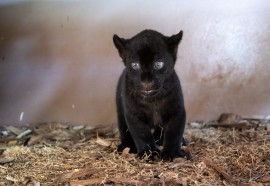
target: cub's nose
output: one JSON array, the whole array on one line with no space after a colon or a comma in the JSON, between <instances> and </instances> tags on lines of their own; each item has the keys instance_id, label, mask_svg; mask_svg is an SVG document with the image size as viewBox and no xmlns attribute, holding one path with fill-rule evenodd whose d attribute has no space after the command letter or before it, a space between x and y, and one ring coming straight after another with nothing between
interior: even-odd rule
<instances>
[{"instance_id":1,"label":"cub's nose","mask_svg":"<svg viewBox=\"0 0 270 186\"><path fill-rule=\"evenodd\" d=\"M145 82L141 82L143 90L144 90L148 91L153 89L154 87L154 81L149 81Z\"/></svg>"},{"instance_id":2,"label":"cub's nose","mask_svg":"<svg viewBox=\"0 0 270 186\"><path fill-rule=\"evenodd\" d=\"M143 88L147 89L151 88L151 85L152 87L154 83L153 79L153 77L152 73L148 72L143 72L141 75L141 83L143 87Z\"/></svg>"}]
</instances>

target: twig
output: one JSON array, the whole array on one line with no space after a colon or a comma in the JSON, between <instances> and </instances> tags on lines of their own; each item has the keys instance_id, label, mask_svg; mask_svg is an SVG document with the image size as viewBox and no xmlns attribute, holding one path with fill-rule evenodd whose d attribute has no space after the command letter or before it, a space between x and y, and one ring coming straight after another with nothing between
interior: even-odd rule
<instances>
[{"instance_id":1,"label":"twig","mask_svg":"<svg viewBox=\"0 0 270 186\"><path fill-rule=\"evenodd\" d=\"M20 139L21 138L32 133L32 130L28 129L19 134L16 138Z\"/></svg>"},{"instance_id":2,"label":"twig","mask_svg":"<svg viewBox=\"0 0 270 186\"><path fill-rule=\"evenodd\" d=\"M232 184L239 184L240 180L238 180L234 178L228 174L223 170L219 167L209 160L205 159L204 162L204 163L212 168L224 177L226 181Z\"/></svg>"}]
</instances>

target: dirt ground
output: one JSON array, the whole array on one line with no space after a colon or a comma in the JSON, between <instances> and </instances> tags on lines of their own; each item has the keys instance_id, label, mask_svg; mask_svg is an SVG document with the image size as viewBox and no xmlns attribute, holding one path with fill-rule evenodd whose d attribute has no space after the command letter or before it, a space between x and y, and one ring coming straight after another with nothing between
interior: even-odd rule
<instances>
[{"instance_id":1,"label":"dirt ground","mask_svg":"<svg viewBox=\"0 0 270 186\"><path fill-rule=\"evenodd\" d=\"M22 126L23 127L6 126L0 128L0 185L26 185L30 186L49 185L128 185L201 185L234 185L251 186L270 185L270 122L269 118L257 116L243 117L233 114L222 114L218 120L209 122L197 121L188 123L186 127L185 136L190 143L184 149L192 154L194 160L190 161L183 158L178 158L171 162L158 159L152 161L146 158L141 160L131 153L126 148L121 155L116 152L116 147L119 142L117 130L115 126L98 127L82 126L58 123L56 122Z\"/></svg>"}]
</instances>

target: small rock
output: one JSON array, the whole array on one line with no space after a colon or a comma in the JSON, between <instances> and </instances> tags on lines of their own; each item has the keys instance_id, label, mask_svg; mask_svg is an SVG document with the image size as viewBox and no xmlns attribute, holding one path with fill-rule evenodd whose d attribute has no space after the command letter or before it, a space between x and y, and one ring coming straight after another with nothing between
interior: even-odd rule
<instances>
[{"instance_id":1,"label":"small rock","mask_svg":"<svg viewBox=\"0 0 270 186\"><path fill-rule=\"evenodd\" d=\"M223 124L229 124L238 123L242 118L242 117L236 114L230 113L222 113L219 118L218 121L218 123Z\"/></svg>"},{"instance_id":2,"label":"small rock","mask_svg":"<svg viewBox=\"0 0 270 186\"><path fill-rule=\"evenodd\" d=\"M1 134L6 137L7 136L9 135L9 131L1 131Z\"/></svg>"}]
</instances>

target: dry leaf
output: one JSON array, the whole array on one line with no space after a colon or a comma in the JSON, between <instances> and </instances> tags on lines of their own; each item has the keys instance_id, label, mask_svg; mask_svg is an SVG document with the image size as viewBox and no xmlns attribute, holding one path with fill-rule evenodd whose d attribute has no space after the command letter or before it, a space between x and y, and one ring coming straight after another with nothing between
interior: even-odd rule
<instances>
[{"instance_id":1,"label":"dry leaf","mask_svg":"<svg viewBox=\"0 0 270 186\"><path fill-rule=\"evenodd\" d=\"M131 148L127 147L123 149L122 154L125 155L129 154L130 149Z\"/></svg>"},{"instance_id":2,"label":"dry leaf","mask_svg":"<svg viewBox=\"0 0 270 186\"><path fill-rule=\"evenodd\" d=\"M72 174L71 179L79 178L87 175L91 175L96 173L102 170L94 168L93 168L89 166L87 167L86 167L83 169L77 171L73 173L73 176Z\"/></svg>"},{"instance_id":3,"label":"dry leaf","mask_svg":"<svg viewBox=\"0 0 270 186\"><path fill-rule=\"evenodd\" d=\"M100 145L105 147L109 147L111 144L111 142L100 138L101 137L97 136L96 143Z\"/></svg>"},{"instance_id":4,"label":"dry leaf","mask_svg":"<svg viewBox=\"0 0 270 186\"><path fill-rule=\"evenodd\" d=\"M43 135L34 135L33 137L33 134L30 138L30 139L27 144L28 145L33 145L38 143L42 141Z\"/></svg>"},{"instance_id":5,"label":"dry leaf","mask_svg":"<svg viewBox=\"0 0 270 186\"><path fill-rule=\"evenodd\" d=\"M24 131L19 128L12 126L8 126L4 128L6 128L6 129L17 135L21 134L21 133Z\"/></svg>"},{"instance_id":6,"label":"dry leaf","mask_svg":"<svg viewBox=\"0 0 270 186\"><path fill-rule=\"evenodd\" d=\"M20 181L10 176L6 176L6 180L8 180L13 182L17 182Z\"/></svg>"},{"instance_id":7,"label":"dry leaf","mask_svg":"<svg viewBox=\"0 0 270 186\"><path fill-rule=\"evenodd\" d=\"M74 173L78 172L78 169L75 169L67 173L63 173L59 175L58 176L55 180L56 183L65 181L69 181Z\"/></svg>"}]
</instances>

